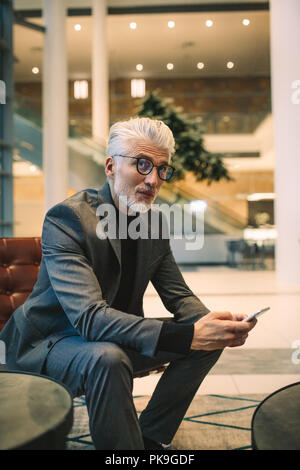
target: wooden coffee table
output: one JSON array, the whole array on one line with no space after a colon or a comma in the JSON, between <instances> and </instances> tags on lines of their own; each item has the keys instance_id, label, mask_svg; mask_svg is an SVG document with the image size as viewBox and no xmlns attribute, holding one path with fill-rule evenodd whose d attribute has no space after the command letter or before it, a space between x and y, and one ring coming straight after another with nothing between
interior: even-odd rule
<instances>
[{"instance_id":1,"label":"wooden coffee table","mask_svg":"<svg viewBox=\"0 0 300 470\"><path fill-rule=\"evenodd\" d=\"M0 450L26 449L30 450L57 450L65 448L66 437L73 425L73 411L71 394L65 386L52 379L35 374L13 371L0 371Z\"/></svg>"},{"instance_id":2,"label":"wooden coffee table","mask_svg":"<svg viewBox=\"0 0 300 470\"><path fill-rule=\"evenodd\" d=\"M255 450L300 450L300 382L298 382L282 388L281 388L264 399L257 408L252 419L252 448Z\"/></svg>"}]
</instances>

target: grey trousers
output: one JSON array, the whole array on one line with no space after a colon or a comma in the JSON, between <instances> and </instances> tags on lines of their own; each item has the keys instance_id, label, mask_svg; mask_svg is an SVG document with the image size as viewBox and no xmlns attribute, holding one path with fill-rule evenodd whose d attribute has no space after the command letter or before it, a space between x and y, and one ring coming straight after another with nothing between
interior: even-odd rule
<instances>
[{"instance_id":1,"label":"grey trousers","mask_svg":"<svg viewBox=\"0 0 300 470\"><path fill-rule=\"evenodd\" d=\"M144 449L142 435L156 441L167 444L171 442L190 404L201 383L209 371L219 358L222 350L209 351L193 351L187 356L170 353L159 353L153 358L149 358L136 352L109 342L88 342L78 336L64 338L56 343L47 356L42 373L63 383L71 390L73 397L85 395L89 417L89 424L92 438L96 449L109 450L137 450ZM161 377L151 398L146 408L138 419L132 396L133 382L133 374L149 366L170 362L168 367Z\"/></svg>"}]
</instances>

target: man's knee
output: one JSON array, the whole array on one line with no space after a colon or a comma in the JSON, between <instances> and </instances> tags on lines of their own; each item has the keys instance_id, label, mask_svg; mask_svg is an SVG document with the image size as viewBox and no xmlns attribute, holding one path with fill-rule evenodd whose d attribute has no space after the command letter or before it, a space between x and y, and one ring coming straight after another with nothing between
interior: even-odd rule
<instances>
[{"instance_id":1,"label":"man's knee","mask_svg":"<svg viewBox=\"0 0 300 470\"><path fill-rule=\"evenodd\" d=\"M87 362L88 366L90 372L95 369L99 372L100 369L104 371L114 372L118 372L119 370L126 369L133 375L133 369L132 364L129 358L125 352L116 344L107 342L108 343L89 343L92 345L89 349L89 357Z\"/></svg>"}]
</instances>

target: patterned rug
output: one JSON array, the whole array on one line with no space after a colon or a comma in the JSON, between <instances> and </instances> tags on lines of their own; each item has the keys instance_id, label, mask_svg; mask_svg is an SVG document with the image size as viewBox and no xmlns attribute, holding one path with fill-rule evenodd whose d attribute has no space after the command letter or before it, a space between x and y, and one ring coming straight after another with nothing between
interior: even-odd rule
<instances>
[{"instance_id":1,"label":"patterned rug","mask_svg":"<svg viewBox=\"0 0 300 470\"><path fill-rule=\"evenodd\" d=\"M266 395L260 394L254 394L245 396L207 395L197 395L188 410L172 442L172 446L178 450L242 450L251 449L251 422L252 416L256 408ZM87 410L84 397L74 399L74 423L70 433L67 439L67 450L94 450L89 430ZM134 400L138 415L140 414L145 407L150 397L148 396L135 396Z\"/></svg>"}]
</instances>

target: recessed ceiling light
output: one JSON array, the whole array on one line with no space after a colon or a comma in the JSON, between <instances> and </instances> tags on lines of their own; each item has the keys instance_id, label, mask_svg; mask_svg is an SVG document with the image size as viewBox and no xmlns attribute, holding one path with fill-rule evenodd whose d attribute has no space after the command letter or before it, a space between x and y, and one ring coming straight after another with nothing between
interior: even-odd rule
<instances>
[{"instance_id":1,"label":"recessed ceiling light","mask_svg":"<svg viewBox=\"0 0 300 470\"><path fill-rule=\"evenodd\" d=\"M204 64L203 62L198 62L197 65L198 70L199 69L203 69L205 65Z\"/></svg>"},{"instance_id":2,"label":"recessed ceiling light","mask_svg":"<svg viewBox=\"0 0 300 470\"><path fill-rule=\"evenodd\" d=\"M37 167L35 165L31 165L29 169L30 169L30 171L34 173L35 172L37 171Z\"/></svg>"},{"instance_id":3,"label":"recessed ceiling light","mask_svg":"<svg viewBox=\"0 0 300 470\"><path fill-rule=\"evenodd\" d=\"M230 69L234 68L235 65L234 62L230 61L228 62L227 63L227 68Z\"/></svg>"},{"instance_id":4,"label":"recessed ceiling light","mask_svg":"<svg viewBox=\"0 0 300 470\"><path fill-rule=\"evenodd\" d=\"M39 68L37 67L33 67L32 70L33 75L34 74L38 74L39 72Z\"/></svg>"},{"instance_id":5,"label":"recessed ceiling light","mask_svg":"<svg viewBox=\"0 0 300 470\"><path fill-rule=\"evenodd\" d=\"M242 23L244 26L248 26L250 24L250 20L248 19L243 19Z\"/></svg>"},{"instance_id":6,"label":"recessed ceiling light","mask_svg":"<svg viewBox=\"0 0 300 470\"><path fill-rule=\"evenodd\" d=\"M133 30L137 28L137 23L135 22L131 22L129 26L130 26L130 29L134 29Z\"/></svg>"},{"instance_id":7,"label":"recessed ceiling light","mask_svg":"<svg viewBox=\"0 0 300 470\"><path fill-rule=\"evenodd\" d=\"M206 23L205 23L207 27L212 27L213 25L213 21L211 20L206 20Z\"/></svg>"},{"instance_id":8,"label":"recessed ceiling light","mask_svg":"<svg viewBox=\"0 0 300 470\"><path fill-rule=\"evenodd\" d=\"M168 27L171 29L175 27L175 22L173 21L168 21Z\"/></svg>"},{"instance_id":9,"label":"recessed ceiling light","mask_svg":"<svg viewBox=\"0 0 300 470\"><path fill-rule=\"evenodd\" d=\"M143 69L143 65L141 64L137 64L136 67L137 72L138 71L142 71Z\"/></svg>"},{"instance_id":10,"label":"recessed ceiling light","mask_svg":"<svg viewBox=\"0 0 300 470\"><path fill-rule=\"evenodd\" d=\"M174 68L174 64L172 63L168 63L167 66L168 71L169 70L173 70Z\"/></svg>"},{"instance_id":11,"label":"recessed ceiling light","mask_svg":"<svg viewBox=\"0 0 300 470\"><path fill-rule=\"evenodd\" d=\"M75 32L76 31L81 31L82 27L80 24L78 24L74 25Z\"/></svg>"}]
</instances>

